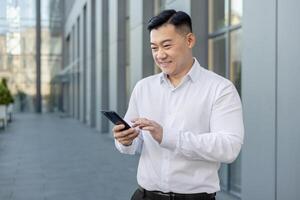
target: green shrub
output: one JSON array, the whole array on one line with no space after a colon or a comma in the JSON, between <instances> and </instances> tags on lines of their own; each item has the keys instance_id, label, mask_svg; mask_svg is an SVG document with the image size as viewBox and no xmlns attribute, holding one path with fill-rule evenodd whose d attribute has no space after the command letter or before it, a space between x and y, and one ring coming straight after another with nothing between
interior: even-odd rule
<instances>
[{"instance_id":1,"label":"green shrub","mask_svg":"<svg viewBox=\"0 0 300 200\"><path fill-rule=\"evenodd\" d=\"M2 82L0 84L0 105L7 105L9 104L11 100L9 96L9 92L7 88L6 88Z\"/></svg>"},{"instance_id":2,"label":"green shrub","mask_svg":"<svg viewBox=\"0 0 300 200\"><path fill-rule=\"evenodd\" d=\"M10 91L7 86L7 82L6 79L2 79L1 83L0 84L1 85L0 92L0 105L2 104L7 105L11 103L14 103L14 100L12 96Z\"/></svg>"}]
</instances>

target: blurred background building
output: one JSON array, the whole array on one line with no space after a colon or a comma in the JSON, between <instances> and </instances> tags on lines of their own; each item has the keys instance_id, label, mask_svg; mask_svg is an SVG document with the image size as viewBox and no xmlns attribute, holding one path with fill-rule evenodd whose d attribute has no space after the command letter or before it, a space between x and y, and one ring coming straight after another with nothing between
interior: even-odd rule
<instances>
[{"instance_id":1,"label":"blurred background building","mask_svg":"<svg viewBox=\"0 0 300 200\"><path fill-rule=\"evenodd\" d=\"M124 116L131 91L137 81L147 76L160 72L153 62L149 42L149 34L146 29L148 20L163 9L173 9L186 11L192 16L194 33L197 37L197 44L193 50L201 65L231 80L236 86L241 96L244 108L245 134L245 144L239 158L231 165L222 165L220 172L222 190L217 199L258 199L300 199L299 183L300 155L300 133L297 123L299 121L300 83L298 76L300 69L298 60L300 49L300 29L298 25L300 2L296 0L285 1L281 0L252 1L234 0L87 0L42 0L41 5L41 86L43 112L58 111L104 133L110 132L111 127L106 119L102 118L100 110L115 110ZM35 25L35 0L0 0L0 77L6 77L11 88L17 98L16 111L34 111L36 90Z\"/></svg>"},{"instance_id":2,"label":"blurred background building","mask_svg":"<svg viewBox=\"0 0 300 200\"><path fill-rule=\"evenodd\" d=\"M36 76L37 78L36 68L36 0L0 0L0 78L6 78L9 86L15 97L15 110L22 112L34 112L36 101ZM41 54L40 58L42 67L42 70L40 75L41 79L42 106L43 112L47 112L51 110L50 105L50 86L51 76L58 67L61 66L62 58L62 41L61 16L50 12L51 8L51 0L43 0L40 7L41 17L40 24L41 22L41 42ZM63 10L57 12L61 14Z\"/></svg>"}]
</instances>

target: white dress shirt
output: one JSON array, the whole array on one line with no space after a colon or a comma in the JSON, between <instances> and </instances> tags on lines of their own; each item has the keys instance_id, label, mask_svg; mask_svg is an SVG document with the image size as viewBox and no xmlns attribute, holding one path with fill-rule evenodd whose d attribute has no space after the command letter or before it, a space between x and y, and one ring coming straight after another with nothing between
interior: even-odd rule
<instances>
[{"instance_id":1,"label":"white dress shirt","mask_svg":"<svg viewBox=\"0 0 300 200\"><path fill-rule=\"evenodd\" d=\"M242 108L240 98L233 84L228 80L216 74L201 67L196 59L191 69L178 86L174 87L169 81L164 73L157 74L143 79L137 83L132 93L125 119L129 124L132 119L139 117L147 118L155 121L163 127L163 136L161 144L154 140L148 131L141 131L139 135L130 146L124 146L115 140L116 148L123 153L130 154L141 153L140 157L137 175L137 180L139 185L148 190L156 190L165 192L188 193L199 193L203 192L212 193L220 190L218 172L221 162L228 163L233 162L239 154L243 142L244 130L242 115Z\"/></svg>"}]
</instances>

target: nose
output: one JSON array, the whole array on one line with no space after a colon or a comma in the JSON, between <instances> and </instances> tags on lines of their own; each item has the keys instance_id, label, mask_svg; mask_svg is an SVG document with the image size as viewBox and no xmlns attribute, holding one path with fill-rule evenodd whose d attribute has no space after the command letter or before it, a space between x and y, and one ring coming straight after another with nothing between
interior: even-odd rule
<instances>
[{"instance_id":1,"label":"nose","mask_svg":"<svg viewBox=\"0 0 300 200\"><path fill-rule=\"evenodd\" d=\"M158 60L159 59L164 59L168 56L167 55L162 49L159 49L156 56Z\"/></svg>"}]
</instances>

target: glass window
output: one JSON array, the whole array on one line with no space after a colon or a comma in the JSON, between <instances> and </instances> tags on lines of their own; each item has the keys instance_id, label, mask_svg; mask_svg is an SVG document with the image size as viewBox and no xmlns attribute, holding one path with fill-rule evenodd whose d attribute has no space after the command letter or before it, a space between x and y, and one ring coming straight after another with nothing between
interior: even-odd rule
<instances>
[{"instance_id":1,"label":"glass window","mask_svg":"<svg viewBox=\"0 0 300 200\"><path fill-rule=\"evenodd\" d=\"M242 22L243 6L243 1L241 0L231 0L231 15L230 17L231 25L237 25L241 23Z\"/></svg>"},{"instance_id":2,"label":"glass window","mask_svg":"<svg viewBox=\"0 0 300 200\"><path fill-rule=\"evenodd\" d=\"M222 35L222 36L210 39L209 40L209 69L219 74L220 75L225 76L226 72L226 67L225 69L226 63L226 40L225 35Z\"/></svg>"},{"instance_id":3,"label":"glass window","mask_svg":"<svg viewBox=\"0 0 300 200\"><path fill-rule=\"evenodd\" d=\"M216 0L210 0L208 6L209 4L209 30L208 53L208 68L213 71L231 80L235 85L239 93L241 94L241 89L242 45L241 38L242 40L242 28L241 24L242 20L242 0L226 0L222 1ZM240 197L241 191L241 154L236 161L231 164L222 164L219 171L221 190L231 194L237 197Z\"/></svg>"},{"instance_id":4,"label":"glass window","mask_svg":"<svg viewBox=\"0 0 300 200\"><path fill-rule=\"evenodd\" d=\"M242 43L241 39L242 33L242 29L237 29L239 30L232 31L230 34L230 41L231 45L230 54L230 80L232 80L240 94L241 94L241 75L242 55Z\"/></svg>"},{"instance_id":5,"label":"glass window","mask_svg":"<svg viewBox=\"0 0 300 200\"><path fill-rule=\"evenodd\" d=\"M167 0L160 0L160 10L163 10L164 9L167 2Z\"/></svg>"},{"instance_id":6,"label":"glass window","mask_svg":"<svg viewBox=\"0 0 300 200\"><path fill-rule=\"evenodd\" d=\"M228 15L228 0L210 0L209 3L209 31L210 33L218 30L223 28L228 25Z\"/></svg>"},{"instance_id":7,"label":"glass window","mask_svg":"<svg viewBox=\"0 0 300 200\"><path fill-rule=\"evenodd\" d=\"M230 187L229 189L230 193L237 195L235 196L240 196L241 192L241 154L240 154L233 164L231 164L229 168L229 172L230 176L228 177L229 179L229 183Z\"/></svg>"},{"instance_id":8,"label":"glass window","mask_svg":"<svg viewBox=\"0 0 300 200\"><path fill-rule=\"evenodd\" d=\"M36 81L35 42L36 34L35 27L36 23L35 8L35 0L21 1L10 1L0 0L0 66L0 77L6 77L8 82L10 83L10 87L12 94L16 97L15 108L18 111L27 111L32 112L34 111L34 107L36 91ZM25 98L21 98L24 94ZM5 69L4 73L1 72Z\"/></svg>"},{"instance_id":9,"label":"glass window","mask_svg":"<svg viewBox=\"0 0 300 200\"><path fill-rule=\"evenodd\" d=\"M228 181L229 177L229 166L227 164L223 164L222 162L220 169L218 173L220 178L220 184L221 190L226 191L228 191L229 187L228 183L229 179Z\"/></svg>"}]
</instances>

